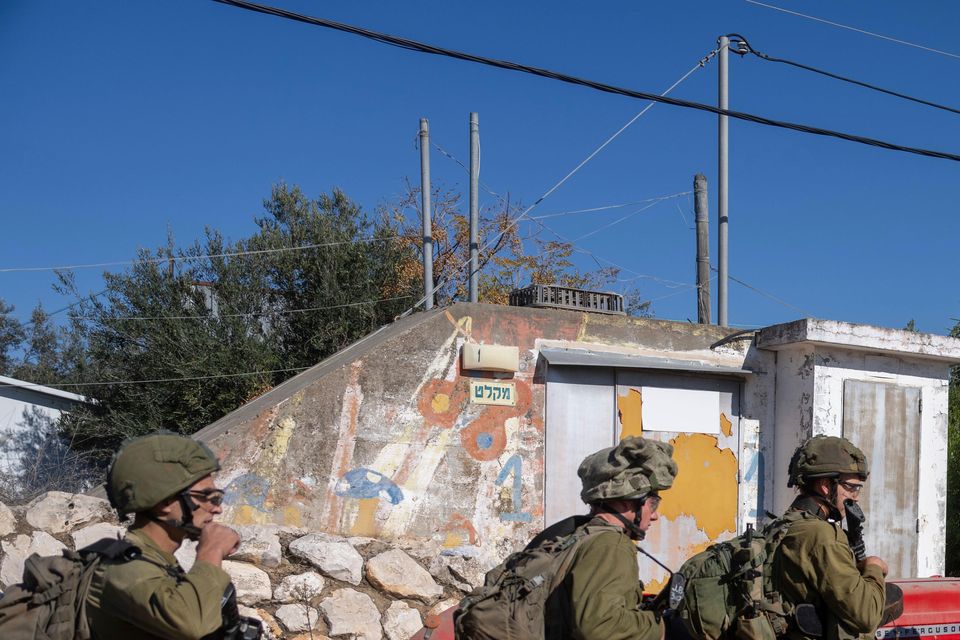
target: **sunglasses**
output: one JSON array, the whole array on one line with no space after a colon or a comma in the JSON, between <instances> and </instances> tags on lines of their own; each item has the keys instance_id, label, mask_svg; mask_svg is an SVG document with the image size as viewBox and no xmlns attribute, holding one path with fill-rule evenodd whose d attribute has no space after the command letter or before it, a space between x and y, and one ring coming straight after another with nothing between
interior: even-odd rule
<instances>
[{"instance_id":1,"label":"sunglasses","mask_svg":"<svg viewBox=\"0 0 960 640\"><path fill-rule=\"evenodd\" d=\"M209 503L214 506L219 506L223 503L224 497L224 491L217 489L209 489L211 490L195 491L188 491L187 494L193 497L195 497Z\"/></svg>"},{"instance_id":2,"label":"sunglasses","mask_svg":"<svg viewBox=\"0 0 960 640\"><path fill-rule=\"evenodd\" d=\"M645 500L650 506L650 512L656 512L660 506L661 500L661 496L658 494L652 494L647 496Z\"/></svg>"},{"instance_id":3,"label":"sunglasses","mask_svg":"<svg viewBox=\"0 0 960 640\"><path fill-rule=\"evenodd\" d=\"M863 489L864 485L863 483L853 483L846 481L839 481L839 484L847 491L852 494L859 494L862 489Z\"/></svg>"}]
</instances>

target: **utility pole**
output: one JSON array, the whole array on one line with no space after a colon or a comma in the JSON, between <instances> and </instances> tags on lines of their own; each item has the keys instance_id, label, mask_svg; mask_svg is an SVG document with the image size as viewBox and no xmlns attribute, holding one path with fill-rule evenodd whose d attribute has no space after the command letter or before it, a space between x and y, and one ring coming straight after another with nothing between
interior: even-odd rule
<instances>
[{"instance_id":1,"label":"utility pole","mask_svg":"<svg viewBox=\"0 0 960 640\"><path fill-rule=\"evenodd\" d=\"M431 192L429 157L429 127L427 118L420 118L419 136L421 167L421 179L423 262L423 275L425 306L425 311L433 308L434 296L433 285L433 251L432 228Z\"/></svg>"},{"instance_id":2,"label":"utility pole","mask_svg":"<svg viewBox=\"0 0 960 640\"><path fill-rule=\"evenodd\" d=\"M469 288L469 301L473 303L478 302L479 241L478 191L479 181L479 133L478 116L477 112L470 112L470 173L469 196L470 221L469 226L470 265Z\"/></svg>"},{"instance_id":3,"label":"utility pole","mask_svg":"<svg viewBox=\"0 0 960 640\"><path fill-rule=\"evenodd\" d=\"M705 324L711 324L709 240L709 224L707 178L702 174L697 174L694 178L696 235L697 296L698 323Z\"/></svg>"},{"instance_id":4,"label":"utility pole","mask_svg":"<svg viewBox=\"0 0 960 640\"><path fill-rule=\"evenodd\" d=\"M718 324L723 327L728 326L728 116L718 115L718 143L719 147L718 160L718 214L719 218L718 233ZM720 109L728 110L728 64L729 36L721 36L718 41L719 49L718 105Z\"/></svg>"}]
</instances>

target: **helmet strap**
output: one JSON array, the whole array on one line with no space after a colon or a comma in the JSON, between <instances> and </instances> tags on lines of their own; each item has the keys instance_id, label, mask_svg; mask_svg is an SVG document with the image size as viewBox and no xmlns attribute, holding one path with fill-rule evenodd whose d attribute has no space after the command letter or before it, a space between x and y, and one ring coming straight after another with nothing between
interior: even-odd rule
<instances>
[{"instance_id":1,"label":"helmet strap","mask_svg":"<svg viewBox=\"0 0 960 640\"><path fill-rule=\"evenodd\" d=\"M182 514L180 520L172 518L168 519L162 519L156 516L151 513L149 518L154 521L174 528L183 531L188 539L195 541L199 539L202 530L193 524L193 514L198 507L189 496L185 490L176 495L181 507Z\"/></svg>"},{"instance_id":2,"label":"helmet strap","mask_svg":"<svg viewBox=\"0 0 960 640\"><path fill-rule=\"evenodd\" d=\"M600 504L600 508L604 511L612 515L618 520L631 535L634 540L640 541L645 538L645 533L640 527L642 516L642 506L646 500L646 496L640 500L640 509L635 511L634 521L630 521L619 512L614 510L605 503Z\"/></svg>"}]
</instances>

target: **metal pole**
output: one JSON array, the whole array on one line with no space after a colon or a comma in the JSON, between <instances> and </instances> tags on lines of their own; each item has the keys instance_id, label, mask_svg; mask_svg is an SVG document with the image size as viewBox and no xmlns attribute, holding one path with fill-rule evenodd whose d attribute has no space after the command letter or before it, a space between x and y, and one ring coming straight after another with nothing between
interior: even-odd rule
<instances>
[{"instance_id":1,"label":"metal pole","mask_svg":"<svg viewBox=\"0 0 960 640\"><path fill-rule=\"evenodd\" d=\"M701 174L697 174L694 179L696 236L697 297L698 323L711 324L709 244L709 224L707 178Z\"/></svg>"},{"instance_id":2,"label":"metal pole","mask_svg":"<svg viewBox=\"0 0 960 640\"><path fill-rule=\"evenodd\" d=\"M431 189L429 155L429 128L427 119L421 117L419 134L421 169L421 180L423 260L423 275L425 303L425 310L432 310L434 301L432 220L431 201Z\"/></svg>"},{"instance_id":3,"label":"metal pole","mask_svg":"<svg viewBox=\"0 0 960 640\"><path fill-rule=\"evenodd\" d=\"M728 117L720 114L718 125L719 138L718 177L718 214L719 218L718 233L718 325L728 327L728 132ZM729 38L722 35L719 39L719 69L718 106L722 109L728 109L728 60Z\"/></svg>"},{"instance_id":4,"label":"metal pole","mask_svg":"<svg viewBox=\"0 0 960 640\"><path fill-rule=\"evenodd\" d=\"M470 261L469 300L474 303L478 302L479 241L478 191L479 181L479 133L478 116L477 112L470 112L470 174L469 197L470 218L469 231Z\"/></svg>"}]
</instances>

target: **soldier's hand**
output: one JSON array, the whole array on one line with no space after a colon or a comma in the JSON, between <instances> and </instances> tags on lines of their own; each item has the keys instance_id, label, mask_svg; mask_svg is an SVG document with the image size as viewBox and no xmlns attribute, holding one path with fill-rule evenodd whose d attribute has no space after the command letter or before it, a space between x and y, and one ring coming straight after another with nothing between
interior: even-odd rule
<instances>
[{"instance_id":1,"label":"soldier's hand","mask_svg":"<svg viewBox=\"0 0 960 640\"><path fill-rule=\"evenodd\" d=\"M240 543L240 537L233 529L217 523L209 522L202 529L197 548L197 559L219 566L224 558L235 552L238 548Z\"/></svg>"},{"instance_id":2,"label":"soldier's hand","mask_svg":"<svg viewBox=\"0 0 960 640\"><path fill-rule=\"evenodd\" d=\"M885 578L888 573L888 565L882 558L875 556L868 556L858 563L858 568L862 571L869 565L877 565L881 570Z\"/></svg>"}]
</instances>

